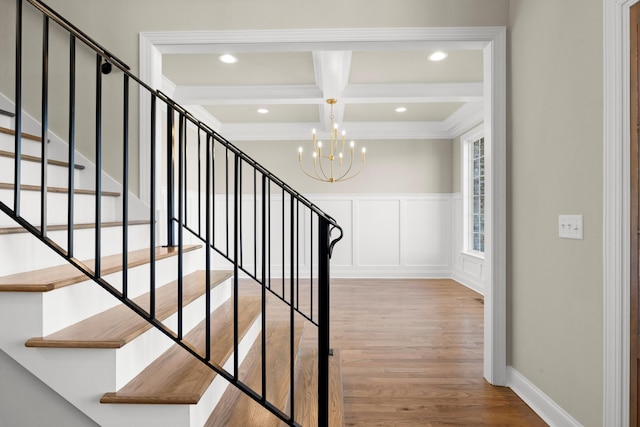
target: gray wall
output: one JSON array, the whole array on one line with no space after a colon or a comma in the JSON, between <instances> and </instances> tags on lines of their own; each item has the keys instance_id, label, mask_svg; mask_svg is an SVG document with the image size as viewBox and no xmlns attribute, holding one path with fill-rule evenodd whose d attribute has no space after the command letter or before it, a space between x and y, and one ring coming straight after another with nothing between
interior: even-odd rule
<instances>
[{"instance_id":1,"label":"gray wall","mask_svg":"<svg viewBox=\"0 0 640 427\"><path fill-rule=\"evenodd\" d=\"M34 376L5 353L0 350L0 412L0 425L10 427L29 427L52 426L79 427L92 427L97 425L72 405ZM23 408L17 411L16 408Z\"/></svg>"},{"instance_id":2,"label":"gray wall","mask_svg":"<svg viewBox=\"0 0 640 427\"><path fill-rule=\"evenodd\" d=\"M364 194L368 193L385 194L412 193L450 193L452 188L451 166L452 162L452 140L396 140L390 141L370 140L358 142L358 147L366 146L367 150L365 166L360 175L352 180L334 184L316 181L302 174L298 166L298 146L305 148L305 164L308 168L311 164L310 153L312 145L310 141L298 142L294 141L278 142L240 142L236 145L301 194ZM360 155L357 151L354 169L360 164Z\"/></svg>"},{"instance_id":3,"label":"gray wall","mask_svg":"<svg viewBox=\"0 0 640 427\"><path fill-rule=\"evenodd\" d=\"M598 0L511 0L510 5L510 106L508 222L509 232L509 251L510 363L585 426L601 426L603 411L603 361L602 214L603 206L602 151L603 129L602 2ZM584 240L558 239L558 214L584 214Z\"/></svg>"}]
</instances>

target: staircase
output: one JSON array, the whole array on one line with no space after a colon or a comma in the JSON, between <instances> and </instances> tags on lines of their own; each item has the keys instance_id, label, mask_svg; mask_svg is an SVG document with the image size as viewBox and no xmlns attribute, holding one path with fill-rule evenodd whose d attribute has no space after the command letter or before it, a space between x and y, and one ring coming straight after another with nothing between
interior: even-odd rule
<instances>
[{"instance_id":1,"label":"staircase","mask_svg":"<svg viewBox=\"0 0 640 427\"><path fill-rule=\"evenodd\" d=\"M329 349L329 262L332 249L343 234L334 220L166 96L133 77L127 66L99 44L38 0L16 0L16 81L14 94L4 94L5 103L0 102L0 349L100 426L343 426L342 385L338 350ZM130 123L151 127L150 200L141 201L129 191L129 153ZM42 37L42 68L37 85L42 85L39 106L24 104L21 88L35 83L22 71L22 39L37 16ZM64 33L69 43L68 99L48 99L51 85L64 84L49 78L49 38ZM90 109L95 117L95 157L85 158L76 148L76 131L84 124L75 121L80 109ZM105 149L121 151L123 178L119 184L102 169ZM95 105L76 105L75 83L81 79L95 79ZM61 109L67 112L66 137L60 138L50 130L50 112ZM102 89L119 85L123 101L116 111L105 111L105 100L114 95ZM76 56L88 55L96 64L89 77L77 71ZM151 116L138 117L129 93L140 93L140 103L149 103ZM118 141L105 140L114 134L107 129L120 128ZM340 232L340 237L330 241L333 229Z\"/></svg>"}]
</instances>

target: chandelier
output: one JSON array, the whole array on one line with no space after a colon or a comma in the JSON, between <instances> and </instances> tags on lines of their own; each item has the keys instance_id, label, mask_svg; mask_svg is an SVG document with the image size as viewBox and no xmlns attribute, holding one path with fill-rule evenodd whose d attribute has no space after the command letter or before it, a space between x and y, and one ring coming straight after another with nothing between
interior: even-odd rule
<instances>
[{"instance_id":1,"label":"chandelier","mask_svg":"<svg viewBox=\"0 0 640 427\"><path fill-rule=\"evenodd\" d=\"M352 169L354 161L355 142L351 141L349 145L348 156L348 160L345 159L345 131L341 131L341 142L338 135L338 125L334 123L333 105L337 103L337 99L327 99L326 101L330 106L330 141L328 141L328 148L324 146L322 141L317 140L316 135L316 130L312 129L313 141L313 169L311 173L303 166L303 148L299 146L298 153L298 160L300 168L306 175L316 180L330 183L348 180L356 176L362 171L365 161L366 148L361 148L361 160L360 165L357 171L352 174Z\"/></svg>"}]
</instances>

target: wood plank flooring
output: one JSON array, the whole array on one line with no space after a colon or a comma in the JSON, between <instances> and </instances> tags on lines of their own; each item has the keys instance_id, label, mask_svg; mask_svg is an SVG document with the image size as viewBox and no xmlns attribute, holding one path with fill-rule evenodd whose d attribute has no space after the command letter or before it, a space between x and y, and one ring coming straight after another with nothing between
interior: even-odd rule
<instances>
[{"instance_id":1,"label":"wood plank flooring","mask_svg":"<svg viewBox=\"0 0 640 427\"><path fill-rule=\"evenodd\" d=\"M402 427L429 426L498 426L521 427L547 426L525 403L508 388L491 386L483 378L483 306L478 294L451 280L427 280L333 279L332 284L332 346L340 350L344 392L345 426L387 426Z\"/></svg>"}]
</instances>

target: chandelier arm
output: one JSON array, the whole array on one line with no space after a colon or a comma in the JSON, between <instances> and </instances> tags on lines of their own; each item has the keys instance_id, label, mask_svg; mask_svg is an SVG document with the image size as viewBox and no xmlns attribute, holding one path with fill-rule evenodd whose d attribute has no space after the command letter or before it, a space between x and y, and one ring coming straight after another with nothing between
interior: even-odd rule
<instances>
[{"instance_id":1,"label":"chandelier arm","mask_svg":"<svg viewBox=\"0 0 640 427\"><path fill-rule=\"evenodd\" d=\"M348 169L346 170L344 174L342 174L338 179L337 177L336 181L340 181L348 179L344 177L347 176L351 170L353 165L353 156L350 156L350 160Z\"/></svg>"},{"instance_id":2,"label":"chandelier arm","mask_svg":"<svg viewBox=\"0 0 640 427\"><path fill-rule=\"evenodd\" d=\"M317 166L319 163L320 170L322 174L326 180L330 180L329 179L324 171L321 158L319 158L317 164L314 164L314 168L316 175L319 179L320 177L320 176L317 171Z\"/></svg>"},{"instance_id":3,"label":"chandelier arm","mask_svg":"<svg viewBox=\"0 0 640 427\"><path fill-rule=\"evenodd\" d=\"M364 160L363 160L359 169L356 173L346 178L341 177L340 180L341 181L346 181L351 179L357 176L363 170L364 164Z\"/></svg>"},{"instance_id":4,"label":"chandelier arm","mask_svg":"<svg viewBox=\"0 0 640 427\"><path fill-rule=\"evenodd\" d=\"M315 180L320 181L322 182L323 180L315 176L314 176L307 172L304 167L303 167L301 162L299 162L299 166L302 172L309 177Z\"/></svg>"}]
</instances>

